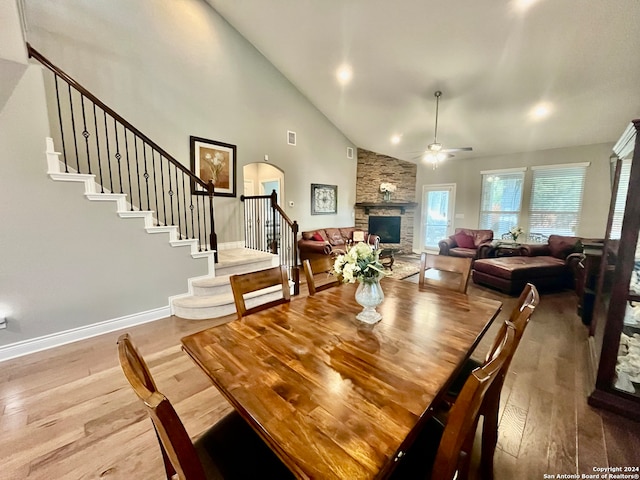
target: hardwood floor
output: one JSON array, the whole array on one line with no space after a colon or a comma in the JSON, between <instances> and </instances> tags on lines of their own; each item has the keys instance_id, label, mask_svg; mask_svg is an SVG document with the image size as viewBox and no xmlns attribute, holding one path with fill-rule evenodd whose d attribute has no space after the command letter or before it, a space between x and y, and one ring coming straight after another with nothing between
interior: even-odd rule
<instances>
[{"instance_id":1,"label":"hardwood floor","mask_svg":"<svg viewBox=\"0 0 640 480\"><path fill-rule=\"evenodd\" d=\"M117 361L116 339L120 331L5 362L0 364L0 479L165 479L157 441L150 422L124 378ZM595 467L640 465L640 424L588 406L586 400L591 384L588 378L586 332L575 313L575 296L568 292L543 295L514 359L503 391L499 440L495 461L497 479L542 479L544 474L592 474ZM218 324L221 320L188 321L172 317L128 329L149 365L161 391L172 401L191 436L195 437L231 408L205 376L180 349L179 339L187 334ZM469 294L498 298L505 303L499 320L507 316L516 299L470 284ZM498 325L493 325L474 356L481 358L490 344Z\"/></svg>"}]
</instances>

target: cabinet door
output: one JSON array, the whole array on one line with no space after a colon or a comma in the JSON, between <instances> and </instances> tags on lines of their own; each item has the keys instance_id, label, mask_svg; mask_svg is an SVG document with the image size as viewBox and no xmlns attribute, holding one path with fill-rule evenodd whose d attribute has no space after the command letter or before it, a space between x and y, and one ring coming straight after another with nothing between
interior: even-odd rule
<instances>
[{"instance_id":1,"label":"cabinet door","mask_svg":"<svg viewBox=\"0 0 640 480\"><path fill-rule=\"evenodd\" d=\"M610 283L603 274L604 285L600 290L601 301L607 320L598 326L595 341L600 342L598 333L602 335L595 391L589 399L591 404L608 408L631 417L640 418L640 246L639 238L640 222L640 152L637 131L640 126L639 120L633 122L616 146L623 146L622 153L615 152L619 156L616 178L618 184L614 185L606 238L602 272L610 267L614 268Z\"/></svg>"}]
</instances>

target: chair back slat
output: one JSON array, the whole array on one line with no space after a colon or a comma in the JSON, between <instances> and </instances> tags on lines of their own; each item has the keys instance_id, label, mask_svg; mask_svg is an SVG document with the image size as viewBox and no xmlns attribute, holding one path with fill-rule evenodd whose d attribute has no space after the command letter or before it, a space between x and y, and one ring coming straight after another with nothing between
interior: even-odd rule
<instances>
[{"instance_id":1,"label":"chair back slat","mask_svg":"<svg viewBox=\"0 0 640 480\"><path fill-rule=\"evenodd\" d=\"M472 259L468 258L431 254L424 252L421 255L419 279L419 287L431 286L439 288L444 288L461 292L466 293L471 270ZM450 279L455 276L457 283ZM446 272L443 276L440 272Z\"/></svg>"},{"instance_id":2,"label":"chair back slat","mask_svg":"<svg viewBox=\"0 0 640 480\"><path fill-rule=\"evenodd\" d=\"M329 256L323 256L304 260L303 264L306 281L309 291L309 295L313 296L316 292L330 288L339 284L339 280L337 277L330 274L333 268L333 259ZM323 276L325 281L321 283L316 284L316 278Z\"/></svg>"},{"instance_id":3,"label":"chair back slat","mask_svg":"<svg viewBox=\"0 0 640 480\"><path fill-rule=\"evenodd\" d=\"M505 362L513 352L515 341L515 328L510 324L494 358L483 366L477 369L469 376L449 413L448 419L436 456L431 478L441 480L453 479L458 470L467 470L471 452L463 449L472 447L481 407L485 396L492 384L498 377Z\"/></svg>"},{"instance_id":4,"label":"chair back slat","mask_svg":"<svg viewBox=\"0 0 640 480\"><path fill-rule=\"evenodd\" d=\"M164 461L167 479L171 480L176 473L179 480L206 480L205 474L194 446L182 422L168 399L158 391L147 366L128 334L124 334L119 337L117 344L120 364L124 374L134 391L144 405L156 431Z\"/></svg>"},{"instance_id":5,"label":"chair back slat","mask_svg":"<svg viewBox=\"0 0 640 480\"><path fill-rule=\"evenodd\" d=\"M231 275L230 280L231 286L233 293L238 319L261 310L290 301L290 294L287 270L285 266L278 266L267 269L241 274ZM244 295L262 290L281 284L282 297L256 306L248 309Z\"/></svg>"}]
</instances>

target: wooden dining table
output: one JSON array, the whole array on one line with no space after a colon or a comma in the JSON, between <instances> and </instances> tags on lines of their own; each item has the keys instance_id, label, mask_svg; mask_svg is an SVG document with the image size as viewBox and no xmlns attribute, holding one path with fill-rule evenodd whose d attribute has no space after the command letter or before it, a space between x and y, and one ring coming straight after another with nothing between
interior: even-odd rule
<instances>
[{"instance_id":1,"label":"wooden dining table","mask_svg":"<svg viewBox=\"0 0 640 480\"><path fill-rule=\"evenodd\" d=\"M354 299L356 284L340 285L308 297L296 297L291 301L243 318L190 335L182 339L183 349L209 377L217 388L298 478L333 479L360 479L385 478L412 442L460 369L501 309L502 304L495 300L439 289L419 289L417 284L385 277L381 283L386 298L377 308L383 319L373 326L361 323L355 318L362 308Z\"/></svg>"}]
</instances>

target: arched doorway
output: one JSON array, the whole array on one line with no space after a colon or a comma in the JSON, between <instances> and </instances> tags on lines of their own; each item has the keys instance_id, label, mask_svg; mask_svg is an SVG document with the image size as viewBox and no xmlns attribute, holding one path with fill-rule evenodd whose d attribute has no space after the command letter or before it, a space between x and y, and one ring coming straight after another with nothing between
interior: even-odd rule
<instances>
[{"instance_id":1,"label":"arched doorway","mask_svg":"<svg viewBox=\"0 0 640 480\"><path fill-rule=\"evenodd\" d=\"M278 205L284 206L285 191L284 186L284 172L278 168L270 164L262 162L258 162L248 164L243 167L243 172L244 188L243 193L245 196L262 195L270 195L273 190L277 192Z\"/></svg>"}]
</instances>

